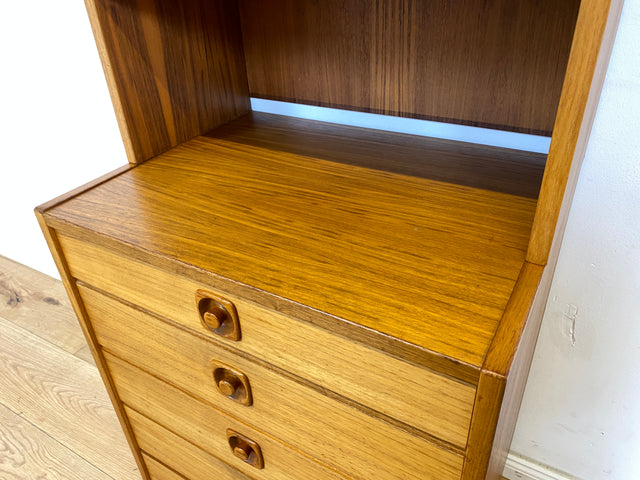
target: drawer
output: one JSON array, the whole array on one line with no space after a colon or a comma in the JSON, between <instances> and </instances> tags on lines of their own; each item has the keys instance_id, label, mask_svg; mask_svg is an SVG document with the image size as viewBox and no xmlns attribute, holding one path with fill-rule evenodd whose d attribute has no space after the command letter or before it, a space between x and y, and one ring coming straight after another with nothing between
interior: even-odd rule
<instances>
[{"instance_id":1,"label":"drawer","mask_svg":"<svg viewBox=\"0 0 640 480\"><path fill-rule=\"evenodd\" d=\"M465 449L475 395L475 387L415 365L294 318L223 293L179 275L175 275L111 252L103 248L61 235L60 241L72 273L74 277L157 314L199 332L209 335L238 349L255 356L369 408L385 417L398 420L462 449ZM237 310L241 331L241 341L228 340L214 334L204 327L196 308L195 293L200 288L230 300Z\"/></svg>"},{"instance_id":2,"label":"drawer","mask_svg":"<svg viewBox=\"0 0 640 480\"><path fill-rule=\"evenodd\" d=\"M161 480L166 477L171 480L175 477L167 476L167 466L191 480L211 479L220 480L252 480L248 476L224 462L191 444L180 436L173 433L141 414L125 406L125 410L139 447L146 456L145 462L153 477L154 473ZM147 462L149 456L161 461Z\"/></svg>"},{"instance_id":3,"label":"drawer","mask_svg":"<svg viewBox=\"0 0 640 480\"><path fill-rule=\"evenodd\" d=\"M168 467L148 455L144 453L141 455L145 464L151 480L185 480L184 476L177 473ZM223 476L218 478L224 478Z\"/></svg>"},{"instance_id":4,"label":"drawer","mask_svg":"<svg viewBox=\"0 0 640 480\"><path fill-rule=\"evenodd\" d=\"M442 480L459 479L462 465L462 455L442 448L422 437L417 436L329 397L265 366L257 364L231 352L186 329L179 328L81 285L79 289L99 343L109 351L160 377L261 430L271 434L297 449L354 478ZM247 376L254 401L250 407L228 398L218 391L212 375L212 362L216 364L220 362ZM138 394L144 397L147 393L140 386Z\"/></svg>"},{"instance_id":5,"label":"drawer","mask_svg":"<svg viewBox=\"0 0 640 480\"><path fill-rule=\"evenodd\" d=\"M114 379L119 396L126 406L170 431L175 432L182 438L208 454L258 480L298 480L302 478L330 480L349 480L349 478L338 473L307 456L301 454L290 447L218 410L145 373L125 362L107 354L107 362ZM236 435L244 438L246 443L255 443L256 449L263 464L259 466L252 466L236 456L231 450L229 436ZM247 461L255 460L251 457ZM176 470L180 469L176 463Z\"/></svg>"}]
</instances>

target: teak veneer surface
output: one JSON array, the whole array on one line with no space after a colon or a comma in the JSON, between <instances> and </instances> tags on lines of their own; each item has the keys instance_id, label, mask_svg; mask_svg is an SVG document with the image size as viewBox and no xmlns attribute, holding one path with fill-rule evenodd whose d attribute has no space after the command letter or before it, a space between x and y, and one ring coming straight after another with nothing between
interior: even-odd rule
<instances>
[{"instance_id":1,"label":"teak veneer surface","mask_svg":"<svg viewBox=\"0 0 640 480\"><path fill-rule=\"evenodd\" d=\"M193 305L193 293L204 286L184 276L174 275L91 244L60 235L60 243L72 268L70 273L78 280L77 285L99 341L103 331L101 324L117 329L110 336L119 346L136 346L122 356L153 372L154 366L167 365L159 374L168 378L170 372L175 372L176 384L189 380L192 390L204 398L211 394L209 383L211 377L206 352L213 346L170 328L162 343L160 333L165 323L149 323L150 317L162 319L216 345L230 348L250 359L245 374L252 372L258 362L272 371L279 369L281 375L306 379L306 385L358 408L391 424L402 423L402 428L418 429L459 447L466 445L475 392L475 387L403 360L309 323L260 306L252 302L208 288L211 293L233 302L241 319L242 337L240 342L226 342L204 327ZM280 409L285 405L277 400L264 412L259 404L251 409L258 421L262 418L275 419L274 409ZM217 360L236 365L246 361L225 355ZM271 373L252 373L251 377L270 377ZM96 288L122 301L97 294ZM292 400L295 387L290 385L288 397ZM290 424L291 413L284 413L285 422ZM137 344L145 344L145 352L138 349ZM228 405L232 409L238 406L244 412L244 405ZM187 363L178 374L177 366ZM167 347L167 343L175 346L173 352ZM305 399L309 394L301 393L300 398ZM205 355L196 362L199 352Z\"/></svg>"},{"instance_id":2,"label":"teak veneer surface","mask_svg":"<svg viewBox=\"0 0 640 480\"><path fill-rule=\"evenodd\" d=\"M187 480L209 479L222 480L254 480L192 444L178 435L167 430L136 411L125 406L124 410L131 423L133 431L140 444L142 454L146 462L148 456L161 459L163 463L178 471ZM158 470L154 468L152 472ZM154 480L160 480L153 477Z\"/></svg>"},{"instance_id":3,"label":"teak veneer surface","mask_svg":"<svg viewBox=\"0 0 640 480\"><path fill-rule=\"evenodd\" d=\"M154 458L148 455L143 453L142 456L147 467L148 472L151 480L188 480L187 478L177 473ZM219 478L218 476L215 478Z\"/></svg>"},{"instance_id":4,"label":"teak veneer surface","mask_svg":"<svg viewBox=\"0 0 640 480\"><path fill-rule=\"evenodd\" d=\"M186 1L164 0L85 0L129 161L134 164L143 161L197 135L201 134L249 111L249 98L238 11L235 2L224 0L192 0Z\"/></svg>"},{"instance_id":5,"label":"teak veneer surface","mask_svg":"<svg viewBox=\"0 0 640 480\"><path fill-rule=\"evenodd\" d=\"M451 358L464 366L480 367L523 264L536 203L533 198L500 192L500 186L520 181L521 174L538 183L541 155L514 152L514 163L509 164L504 150L352 128L307 122L298 130L291 124L283 134L278 116L252 115L203 137L195 138L62 203L46 213L50 225L62 230L72 225L131 246L148 253L216 273L233 281L228 288L240 283L294 302L298 309L323 312L359 328L378 331L396 341ZM491 190L429 178L429 164L437 165L436 156L478 169L493 152L504 168L494 172L500 180ZM438 154L425 152L421 175L399 173L405 151L417 152L421 145L426 151L439 145ZM348 143L376 168L341 161L344 143ZM300 154L291 143L292 133L310 140Z\"/></svg>"},{"instance_id":6,"label":"teak veneer surface","mask_svg":"<svg viewBox=\"0 0 640 480\"><path fill-rule=\"evenodd\" d=\"M133 409L167 429L179 435L186 440L220 461L228 464L256 480L297 480L303 478L329 480L351 480L350 476L345 476L291 447L233 417L229 416L202 403L173 387L152 377L114 357L107 355L108 364L115 377L118 390L126 406ZM262 451L267 469L258 469L241 461L230 450L226 436L227 428L236 431L256 442ZM163 461L165 456L157 457ZM197 476L196 480L204 477Z\"/></svg>"},{"instance_id":7,"label":"teak veneer surface","mask_svg":"<svg viewBox=\"0 0 640 480\"><path fill-rule=\"evenodd\" d=\"M417 1L413 0L335 0L311 1L289 0L240 0L239 5L249 88L254 97L475 125L549 135L553 126L580 0L456 0Z\"/></svg>"},{"instance_id":8,"label":"teak veneer surface","mask_svg":"<svg viewBox=\"0 0 640 480\"><path fill-rule=\"evenodd\" d=\"M407 444L404 452L394 451L392 445L388 446L386 455L391 456L394 467L376 465L371 454L351 455L357 450L364 432L354 427L347 443L334 438L324 431L315 431L316 438L313 442L319 445L332 443L332 453L319 458L310 456L304 443L289 445L275 433L267 430L268 434L251 424L214 410L210 405L201 402L173 387L112 356L107 355L110 368L114 373L125 405L141 413L170 431L177 432L188 441L222 461L228 463L254 479L296 480L301 479L344 480L367 478L385 479L458 480L463 458L442 450L440 456L430 457L421 453L418 443L414 448L418 456L407 455L413 445ZM225 432L227 428L237 431L259 444L263 454L266 468L260 471L237 460L232 454L226 441ZM322 415L317 414L305 418L313 424L314 418ZM347 468L332 468L337 462ZM148 393L147 398L140 387L145 388Z\"/></svg>"},{"instance_id":9,"label":"teak veneer surface","mask_svg":"<svg viewBox=\"0 0 640 480\"><path fill-rule=\"evenodd\" d=\"M343 472L368 471L372 476L377 472L379 478L397 475L403 471L408 479L426 465L445 463L453 469L461 467L460 449L431 437L419 436L373 417L353 406L343 403L306 386L264 364L256 364L180 329L117 303L87 289L83 289L83 298L90 302L90 317L95 320L97 337L106 350L131 362L147 372L228 414L270 434ZM220 394L211 383L211 361L232 365L249 378L255 402L250 408L235 403ZM147 384L141 378L128 384L138 386L138 394L147 402L168 405L167 419L182 415L185 402L171 400L167 393L156 399L151 388L141 388ZM136 403L119 382L122 375L111 366L111 371L123 401L135 407ZM381 445L393 452L388 455L384 466L371 465L371 459L376 457ZM148 354L141 352L136 346L149 343ZM358 442L352 442L354 432L367 432L366 436L358 434ZM113 319L108 318L108 306L115 306ZM210 418L219 412L210 412ZM455 417L452 422L459 423Z\"/></svg>"}]
</instances>

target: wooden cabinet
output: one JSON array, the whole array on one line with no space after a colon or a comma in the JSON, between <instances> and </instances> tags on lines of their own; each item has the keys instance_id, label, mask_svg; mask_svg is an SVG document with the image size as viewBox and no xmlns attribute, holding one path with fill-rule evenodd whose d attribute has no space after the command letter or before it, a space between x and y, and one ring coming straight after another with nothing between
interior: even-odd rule
<instances>
[{"instance_id":1,"label":"wooden cabinet","mask_svg":"<svg viewBox=\"0 0 640 480\"><path fill-rule=\"evenodd\" d=\"M180 478L470 480L499 478L509 447L573 189L594 111L620 6L605 0L542 1L280 0L86 0L131 165L38 208L36 212L144 477L155 480ZM250 96L552 136L549 155L338 125L250 111Z\"/></svg>"}]
</instances>

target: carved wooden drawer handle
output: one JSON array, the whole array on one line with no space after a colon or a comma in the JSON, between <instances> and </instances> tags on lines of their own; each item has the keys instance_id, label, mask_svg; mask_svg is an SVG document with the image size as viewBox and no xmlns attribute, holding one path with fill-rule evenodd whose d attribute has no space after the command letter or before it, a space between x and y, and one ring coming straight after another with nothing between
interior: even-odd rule
<instances>
[{"instance_id":1,"label":"carved wooden drawer handle","mask_svg":"<svg viewBox=\"0 0 640 480\"><path fill-rule=\"evenodd\" d=\"M245 406L251 406L253 401L249 381L247 376L229 366L214 360L213 359L212 364L213 377L217 387L218 391L227 397Z\"/></svg>"},{"instance_id":2,"label":"carved wooden drawer handle","mask_svg":"<svg viewBox=\"0 0 640 480\"><path fill-rule=\"evenodd\" d=\"M226 430L229 445L233 454L244 462L256 468L260 469L264 469L264 461L260 447L256 442L237 432L231 429Z\"/></svg>"},{"instance_id":3,"label":"carved wooden drawer handle","mask_svg":"<svg viewBox=\"0 0 640 480\"><path fill-rule=\"evenodd\" d=\"M236 309L232 302L210 293L203 290L197 290L195 295L198 312L202 323L206 328L220 336L231 340L238 341L241 337L240 325Z\"/></svg>"}]
</instances>

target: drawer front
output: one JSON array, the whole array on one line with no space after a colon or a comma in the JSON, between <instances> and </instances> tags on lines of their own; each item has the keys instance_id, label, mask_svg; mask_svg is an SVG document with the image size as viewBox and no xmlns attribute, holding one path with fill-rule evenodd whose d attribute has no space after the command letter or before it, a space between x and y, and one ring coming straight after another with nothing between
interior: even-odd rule
<instances>
[{"instance_id":1,"label":"drawer front","mask_svg":"<svg viewBox=\"0 0 640 480\"><path fill-rule=\"evenodd\" d=\"M80 285L79 289L98 340L107 350L131 362L256 427L271 434L297 449L355 478L442 480L459 479L462 465L462 456L440 448L434 444L324 395L268 368L258 365L227 350L188 330L176 327ZM250 385L253 403L248 406L228 398L218 391L212 375L212 365L220 362L247 376Z\"/></svg>"},{"instance_id":2,"label":"drawer front","mask_svg":"<svg viewBox=\"0 0 640 480\"><path fill-rule=\"evenodd\" d=\"M175 472L160 462L149 456L143 453L142 456L150 476L151 480L185 480L185 477Z\"/></svg>"},{"instance_id":3,"label":"drawer front","mask_svg":"<svg viewBox=\"0 0 640 480\"><path fill-rule=\"evenodd\" d=\"M234 298L178 275L173 275L151 266L115 254L105 249L64 236L59 237L72 274L76 278L194 330L210 335L237 348L383 414L403 422L460 448L465 448L475 395L475 387L435 373L309 324L249 302ZM195 292L202 288L232 302L237 310L241 331L241 341L233 341L217 336L204 327L196 308Z\"/></svg>"},{"instance_id":4,"label":"drawer front","mask_svg":"<svg viewBox=\"0 0 640 480\"><path fill-rule=\"evenodd\" d=\"M266 479L281 480L298 480L302 478L330 480L349 480L349 477L341 475L307 456L303 455L282 443L204 403L120 360L107 354L107 361L121 399L127 406L168 430L175 432L182 438L208 454L258 480ZM236 435L256 444L255 448L263 462L261 466L250 465L252 457L245 461L234 454L230 445L238 447L230 437ZM181 470L176 464L176 470Z\"/></svg>"},{"instance_id":5,"label":"drawer front","mask_svg":"<svg viewBox=\"0 0 640 480\"><path fill-rule=\"evenodd\" d=\"M211 479L220 480L251 480L251 478L240 471L206 452L196 447L181 437L173 433L141 414L129 408L124 408L139 446L143 453L158 459L172 469L191 480ZM163 471L154 464L145 463L150 469L150 473L159 471L166 476L166 466Z\"/></svg>"}]
</instances>

